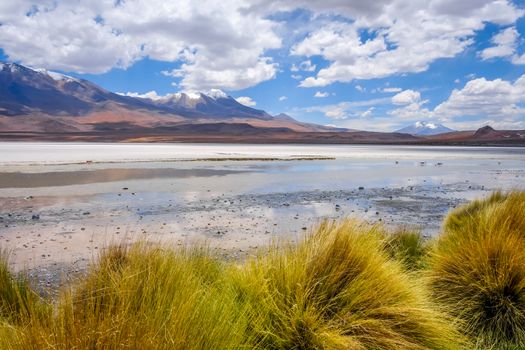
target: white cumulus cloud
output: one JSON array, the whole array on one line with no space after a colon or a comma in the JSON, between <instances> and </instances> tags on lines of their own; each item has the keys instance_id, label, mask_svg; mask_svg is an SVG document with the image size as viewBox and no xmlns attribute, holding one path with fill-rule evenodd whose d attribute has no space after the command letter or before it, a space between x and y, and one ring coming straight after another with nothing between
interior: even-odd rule
<instances>
[{"instance_id":1,"label":"white cumulus cloud","mask_svg":"<svg viewBox=\"0 0 525 350\"><path fill-rule=\"evenodd\" d=\"M462 89L454 89L448 99L436 107L434 111L435 114L444 118L464 117L467 116L495 118L507 118L525 115L525 109L523 105L525 102L525 75L522 75L520 78L513 82L500 79L488 80L485 78L480 78L469 81Z\"/></svg>"},{"instance_id":2,"label":"white cumulus cloud","mask_svg":"<svg viewBox=\"0 0 525 350\"><path fill-rule=\"evenodd\" d=\"M409 105L407 104L417 103L421 100L421 96L419 92L409 89L401 92L400 92L392 97L392 103L396 105Z\"/></svg>"},{"instance_id":3,"label":"white cumulus cloud","mask_svg":"<svg viewBox=\"0 0 525 350\"><path fill-rule=\"evenodd\" d=\"M235 99L235 100L241 104L245 105L246 106L252 107L256 105L257 103L250 97L244 96L242 96Z\"/></svg>"},{"instance_id":4,"label":"white cumulus cloud","mask_svg":"<svg viewBox=\"0 0 525 350\"><path fill-rule=\"evenodd\" d=\"M514 54L515 52L519 35L515 27L511 27L504 30L493 36L492 40L491 40L494 45L483 50L480 55L483 60L500 57L508 57Z\"/></svg>"},{"instance_id":5,"label":"white cumulus cloud","mask_svg":"<svg viewBox=\"0 0 525 350\"><path fill-rule=\"evenodd\" d=\"M501 0L463 1L440 0L418 1L378 1L373 4L358 6L364 2L350 0L310 4L306 1L302 1L303 6L319 12L329 12L330 7L336 7L354 21L350 22L331 22L309 33L306 38L292 47L291 54L306 57L319 55L330 62L329 66L318 71L317 75L305 78L299 86L306 87L315 87L324 86L337 82L349 82L353 80L381 78L397 74L424 72L436 59L451 58L462 52L474 42L475 33L485 27L487 22L503 25L511 25L525 13L510 2ZM366 39L361 38L362 31L369 33Z\"/></svg>"},{"instance_id":6,"label":"white cumulus cloud","mask_svg":"<svg viewBox=\"0 0 525 350\"><path fill-rule=\"evenodd\" d=\"M205 0L198 2L187 0L173 2L157 0L104 1L28 0L0 2L0 42L5 54L12 60L31 66L84 73L103 73L113 68L126 68L144 57L162 61L181 62L180 68L172 72L172 76L180 80L180 88L202 90L217 87L234 90L249 87L274 77L278 65L265 55L265 51L281 47L281 40L274 30L280 25L256 12L246 11L246 2L239 0L228 0L220 1Z\"/></svg>"},{"instance_id":7,"label":"white cumulus cloud","mask_svg":"<svg viewBox=\"0 0 525 350\"><path fill-rule=\"evenodd\" d=\"M326 92L317 91L314 95L314 97L318 98L322 98L327 97L330 95L328 94L330 93Z\"/></svg>"},{"instance_id":8,"label":"white cumulus cloud","mask_svg":"<svg viewBox=\"0 0 525 350\"><path fill-rule=\"evenodd\" d=\"M307 60L302 62L298 65L292 64L291 68L289 69L293 72L295 72L302 71L311 72L315 71L316 67L316 65L314 64L312 64L311 60Z\"/></svg>"}]
</instances>

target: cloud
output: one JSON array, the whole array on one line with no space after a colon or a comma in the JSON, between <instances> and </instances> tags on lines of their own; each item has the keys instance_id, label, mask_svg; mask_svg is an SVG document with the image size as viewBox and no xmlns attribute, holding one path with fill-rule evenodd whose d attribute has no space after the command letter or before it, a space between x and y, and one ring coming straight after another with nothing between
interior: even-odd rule
<instances>
[{"instance_id":1,"label":"cloud","mask_svg":"<svg viewBox=\"0 0 525 350\"><path fill-rule=\"evenodd\" d=\"M252 107L256 105L256 102L250 97L244 96L240 96L242 97L237 97L235 100L241 104L246 105L244 106Z\"/></svg>"},{"instance_id":2,"label":"cloud","mask_svg":"<svg viewBox=\"0 0 525 350\"><path fill-rule=\"evenodd\" d=\"M314 95L314 97L319 98L324 98L329 96L329 94L330 93L326 92L317 91Z\"/></svg>"},{"instance_id":3,"label":"cloud","mask_svg":"<svg viewBox=\"0 0 525 350\"><path fill-rule=\"evenodd\" d=\"M284 101L287 100L288 97L286 96L281 96L277 99L280 101Z\"/></svg>"},{"instance_id":4,"label":"cloud","mask_svg":"<svg viewBox=\"0 0 525 350\"><path fill-rule=\"evenodd\" d=\"M399 99L397 105L402 105L403 107L391 110L387 113L397 120L414 120L431 119L440 121L448 126L460 129L475 129L483 125L491 125L497 128L508 128L521 129L525 128L525 76L525 74L513 82L500 79L488 80L484 78L479 78L468 81L462 89L454 89L448 98L431 110L421 107L427 101L421 101L419 94L406 93L404 97Z\"/></svg>"},{"instance_id":5,"label":"cloud","mask_svg":"<svg viewBox=\"0 0 525 350\"><path fill-rule=\"evenodd\" d=\"M299 80L303 78L303 76L301 75L292 74L291 77L296 80Z\"/></svg>"},{"instance_id":6,"label":"cloud","mask_svg":"<svg viewBox=\"0 0 525 350\"><path fill-rule=\"evenodd\" d=\"M519 55L517 53L519 38L519 33L515 27L509 27L499 32L492 37L491 41L493 46L487 48L480 52L480 57L484 60L495 58L508 58L513 64L520 65L525 64L525 54Z\"/></svg>"},{"instance_id":7,"label":"cloud","mask_svg":"<svg viewBox=\"0 0 525 350\"><path fill-rule=\"evenodd\" d=\"M448 99L437 106L434 111L434 114L445 119L452 119L460 117L503 118L512 118L525 115L525 109L523 105L525 102L525 75L522 76L513 82L500 79L488 80L485 78L480 78L469 81L462 89L454 89Z\"/></svg>"},{"instance_id":8,"label":"cloud","mask_svg":"<svg viewBox=\"0 0 525 350\"><path fill-rule=\"evenodd\" d=\"M363 86L359 85L355 85L355 89L361 92L367 91L366 90Z\"/></svg>"},{"instance_id":9,"label":"cloud","mask_svg":"<svg viewBox=\"0 0 525 350\"><path fill-rule=\"evenodd\" d=\"M291 54L306 57L319 56L330 62L329 66L318 71L316 76L308 77L301 82L301 87L316 87L325 86L337 82L349 82L356 79L369 79L380 78L403 73L414 73L426 71L431 63L438 59L451 58L462 52L473 43L476 32L483 29L488 22L503 25L513 24L525 12L509 2L498 0L469 1L460 3L449 0L438 0L407 2L382 2L359 9L359 1L329 1L322 5L317 2L313 5L302 2L305 7L322 12L329 12L329 7L337 7L354 21L350 22L331 22L308 34L303 40L292 47ZM364 31L368 34L365 40L360 34Z\"/></svg>"},{"instance_id":10,"label":"cloud","mask_svg":"<svg viewBox=\"0 0 525 350\"><path fill-rule=\"evenodd\" d=\"M510 27L501 31L492 37L491 42L495 45L485 49L480 53L480 57L484 60L500 57L507 57L512 56L515 52L519 35L515 27Z\"/></svg>"},{"instance_id":11,"label":"cloud","mask_svg":"<svg viewBox=\"0 0 525 350\"><path fill-rule=\"evenodd\" d=\"M234 90L249 87L274 77L277 70L277 64L264 53L268 50L281 48L281 39L275 32L279 24L256 13L246 11L246 5L242 0L210 1L196 2L189 0L179 1L175 3L158 0L110 1L97 0L85 1L45 0L40 1L21 0L14 2L1 2L0 7L0 42L5 54L11 59L30 66L83 73L103 73L113 68L127 68L137 61L147 57L155 60L181 63L179 68L171 73L182 88L201 90L216 87Z\"/></svg>"},{"instance_id":12,"label":"cloud","mask_svg":"<svg viewBox=\"0 0 525 350\"><path fill-rule=\"evenodd\" d=\"M341 120L353 117L366 117L370 116L376 105L388 104L392 101L388 98L379 98L375 99L349 102L350 101L345 101L335 104L324 105L307 107L302 109L302 111L307 113L318 112L322 113L328 118L335 120ZM368 107L367 110L363 111L363 107ZM366 113L369 109L371 111Z\"/></svg>"},{"instance_id":13,"label":"cloud","mask_svg":"<svg viewBox=\"0 0 525 350\"><path fill-rule=\"evenodd\" d=\"M375 108L376 107L371 107L369 108L365 111L360 114L360 117L364 118L371 117L373 112Z\"/></svg>"},{"instance_id":14,"label":"cloud","mask_svg":"<svg viewBox=\"0 0 525 350\"><path fill-rule=\"evenodd\" d=\"M316 70L316 65L311 62L310 60L307 60L302 62L297 66L294 64L293 63L290 69L293 72L304 71L308 72L312 72Z\"/></svg>"},{"instance_id":15,"label":"cloud","mask_svg":"<svg viewBox=\"0 0 525 350\"><path fill-rule=\"evenodd\" d=\"M336 119L334 120L340 119L344 119L348 118L348 114L344 107L334 107L329 109L325 112L325 116L331 119Z\"/></svg>"},{"instance_id":16,"label":"cloud","mask_svg":"<svg viewBox=\"0 0 525 350\"><path fill-rule=\"evenodd\" d=\"M421 99L420 93L417 91L412 90L408 89L401 92L393 96L391 100L393 104L398 105L407 105L415 103L419 103Z\"/></svg>"},{"instance_id":17,"label":"cloud","mask_svg":"<svg viewBox=\"0 0 525 350\"><path fill-rule=\"evenodd\" d=\"M462 88L453 90L448 98L432 109L424 107L429 101L422 99L420 92L410 89L404 90L391 97L349 102L347 101L335 104L307 107L302 110L307 113L318 112L333 120L344 121L338 124L343 127L376 130L391 130L402 126L409 122L422 120L439 122L459 130L469 130L476 129L484 125L489 125L501 129L525 129L525 74L513 81L498 79L491 80L484 78L475 78L468 81Z\"/></svg>"},{"instance_id":18,"label":"cloud","mask_svg":"<svg viewBox=\"0 0 525 350\"><path fill-rule=\"evenodd\" d=\"M122 96L125 96L137 98L145 98L153 100L159 100L166 97L167 95L166 96L158 95L156 91L152 90L143 94L134 92L120 93L116 93Z\"/></svg>"},{"instance_id":19,"label":"cloud","mask_svg":"<svg viewBox=\"0 0 525 350\"><path fill-rule=\"evenodd\" d=\"M381 91L385 93L396 93L402 91L402 89L398 87L386 87L388 88L383 88Z\"/></svg>"},{"instance_id":20,"label":"cloud","mask_svg":"<svg viewBox=\"0 0 525 350\"><path fill-rule=\"evenodd\" d=\"M174 69L166 74L176 78L182 77L182 81L178 85L185 89L202 90L218 87L228 90L240 90L274 78L277 70L277 64L273 63L270 58L259 58L250 65L242 68L236 67L228 68L226 65L218 69L216 59L206 57L202 57L192 63L184 63L180 69Z\"/></svg>"}]
</instances>

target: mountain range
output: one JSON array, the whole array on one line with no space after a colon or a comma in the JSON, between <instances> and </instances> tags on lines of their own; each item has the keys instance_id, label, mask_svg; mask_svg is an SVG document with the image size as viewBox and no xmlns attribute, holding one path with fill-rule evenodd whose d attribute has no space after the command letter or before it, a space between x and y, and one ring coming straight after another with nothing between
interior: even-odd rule
<instances>
[{"instance_id":1,"label":"mountain range","mask_svg":"<svg viewBox=\"0 0 525 350\"><path fill-rule=\"evenodd\" d=\"M179 92L162 97L152 94L141 96L134 94L119 94L111 92L89 81L41 69L34 69L17 64L0 62L0 140L66 140L136 142L242 142L265 143L372 143L395 144L525 144L525 131L485 129L457 132L439 124L420 122L392 133L372 132L346 129L301 122L285 114L272 115L264 111L243 105L222 91L215 89L205 92Z\"/></svg>"},{"instance_id":2,"label":"mountain range","mask_svg":"<svg viewBox=\"0 0 525 350\"><path fill-rule=\"evenodd\" d=\"M298 132L302 131L315 132L343 130L312 124L299 122L284 114L273 116L264 111L245 106L223 92L215 89L207 93L177 93L168 95L162 98L142 98L117 94L106 90L88 81L41 69L33 69L14 63L0 63L0 130L7 131L52 132L84 132L102 130L114 130L167 127L185 124L228 123L241 123L259 127L287 128Z\"/></svg>"}]
</instances>

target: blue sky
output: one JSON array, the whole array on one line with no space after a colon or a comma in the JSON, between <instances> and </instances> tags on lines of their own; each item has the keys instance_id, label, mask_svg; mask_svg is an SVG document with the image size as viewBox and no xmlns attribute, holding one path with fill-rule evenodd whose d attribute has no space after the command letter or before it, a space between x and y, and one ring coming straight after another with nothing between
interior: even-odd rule
<instances>
[{"instance_id":1,"label":"blue sky","mask_svg":"<svg viewBox=\"0 0 525 350\"><path fill-rule=\"evenodd\" d=\"M377 1L368 3L357 0L291 1L235 0L167 3L159 0L143 0L109 1L21 0L0 3L0 59L60 72L90 80L113 92L163 95L180 91L206 91L213 88L222 89L241 102L274 114L284 112L302 121L360 129L391 131L419 120L442 123L455 129L473 129L488 124L501 128L525 128L525 5L524 1L482 0Z\"/></svg>"}]
</instances>

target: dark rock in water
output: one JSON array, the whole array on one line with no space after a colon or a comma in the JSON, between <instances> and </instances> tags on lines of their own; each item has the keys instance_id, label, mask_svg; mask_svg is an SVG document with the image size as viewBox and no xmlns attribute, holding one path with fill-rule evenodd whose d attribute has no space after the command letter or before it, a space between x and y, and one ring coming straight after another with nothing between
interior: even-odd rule
<instances>
[{"instance_id":1,"label":"dark rock in water","mask_svg":"<svg viewBox=\"0 0 525 350\"><path fill-rule=\"evenodd\" d=\"M84 212L83 211L83 215L90 215L90 212L88 211Z\"/></svg>"},{"instance_id":2,"label":"dark rock in water","mask_svg":"<svg viewBox=\"0 0 525 350\"><path fill-rule=\"evenodd\" d=\"M361 190L364 190L364 187L361 186L357 189Z\"/></svg>"},{"instance_id":3,"label":"dark rock in water","mask_svg":"<svg viewBox=\"0 0 525 350\"><path fill-rule=\"evenodd\" d=\"M128 187L123 187L122 190L128 190Z\"/></svg>"},{"instance_id":4,"label":"dark rock in water","mask_svg":"<svg viewBox=\"0 0 525 350\"><path fill-rule=\"evenodd\" d=\"M35 215L32 215L32 220L39 220L40 218L41 217L37 214L33 214Z\"/></svg>"}]
</instances>

